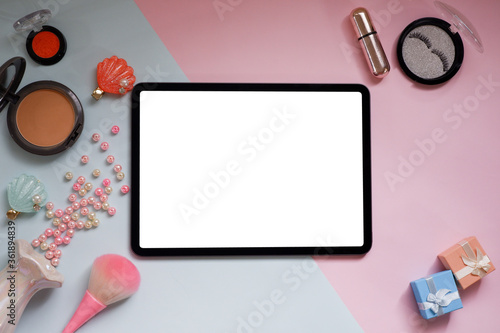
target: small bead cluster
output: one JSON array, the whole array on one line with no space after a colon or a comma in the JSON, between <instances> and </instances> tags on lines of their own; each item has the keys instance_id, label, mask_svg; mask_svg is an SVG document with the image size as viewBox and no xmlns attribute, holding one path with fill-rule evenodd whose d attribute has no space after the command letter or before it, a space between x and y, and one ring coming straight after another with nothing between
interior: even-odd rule
<instances>
[{"instance_id":1,"label":"small bead cluster","mask_svg":"<svg viewBox=\"0 0 500 333\"><path fill-rule=\"evenodd\" d=\"M49 202L45 205L46 209L46 218L52 219L52 223L55 228L48 228L37 238L32 241L32 246L36 248L38 247L45 252L45 257L50 261L53 266L58 266L62 253L58 246L63 245L68 245L73 237L76 230L85 229L91 229L99 226L100 221L97 217L97 213L101 211L106 211L110 217L116 214L116 209L110 205L108 200L113 190L111 180L106 177L102 182L102 187L97 186L94 190L94 185L86 180L85 176L79 176L74 184L72 184L72 190L76 193L71 193L68 197L70 205L64 209L55 209L54 203ZM124 176L121 165L117 164L113 168L118 180L122 180ZM124 195L130 191L130 187L124 184L121 188L121 191ZM94 169L92 175L97 179L101 174L100 169ZM72 180L74 176L72 172L66 172L65 177L66 180ZM100 135L96 133L92 135L92 140L96 142L100 141ZM110 164L114 162L115 158L110 154L105 160ZM37 205L41 202L41 198L34 196L32 201ZM89 157L85 154L80 160L84 163L88 163ZM119 130L118 126L113 126L112 133L117 134ZM53 242L49 242L50 237L54 237ZM94 195L90 195L92 190ZM80 219L86 219L85 222Z\"/></svg>"}]
</instances>

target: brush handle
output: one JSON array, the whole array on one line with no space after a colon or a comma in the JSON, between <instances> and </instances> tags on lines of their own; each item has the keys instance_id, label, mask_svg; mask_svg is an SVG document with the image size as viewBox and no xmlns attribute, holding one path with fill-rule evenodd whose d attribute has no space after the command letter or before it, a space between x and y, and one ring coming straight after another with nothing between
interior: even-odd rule
<instances>
[{"instance_id":1,"label":"brush handle","mask_svg":"<svg viewBox=\"0 0 500 333\"><path fill-rule=\"evenodd\" d=\"M34 294L41 289L50 288L57 288L61 287L64 280L62 274L58 272L44 256L34 250L31 245L26 240L15 240L15 264L9 263L0 273L0 332L5 333L10 333L14 332L26 306Z\"/></svg>"},{"instance_id":2,"label":"brush handle","mask_svg":"<svg viewBox=\"0 0 500 333\"><path fill-rule=\"evenodd\" d=\"M63 331L63 333L73 333L85 323L106 307L106 306L98 300L87 290L81 302L70 321Z\"/></svg>"}]
</instances>

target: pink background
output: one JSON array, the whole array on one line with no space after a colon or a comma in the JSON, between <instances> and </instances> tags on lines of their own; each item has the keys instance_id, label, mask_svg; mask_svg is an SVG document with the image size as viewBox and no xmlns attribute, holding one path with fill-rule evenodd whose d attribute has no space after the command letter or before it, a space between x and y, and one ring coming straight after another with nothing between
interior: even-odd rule
<instances>
[{"instance_id":1,"label":"pink background","mask_svg":"<svg viewBox=\"0 0 500 333\"><path fill-rule=\"evenodd\" d=\"M441 86L425 86L413 83L402 72L396 59L396 45L400 32L413 20L428 16L441 17L431 1L349 1L313 0L309 1L259 0L182 1L136 0L137 4L190 81L237 82L306 82L361 83L370 88L372 104L373 249L364 257L317 258L318 264L365 332L392 332L495 331L500 325L500 272L495 272L479 283L462 292L464 309L427 322L420 317L409 285L410 281L444 270L436 255L463 238L473 235L477 237L494 263L500 259L500 213L498 202L500 195L500 142L499 138L500 116L500 43L498 38L500 5L499 1L448 1L465 14L480 32L485 50L482 55L464 40L465 55L462 67L453 79ZM349 12L357 6L365 6L377 23L379 35L392 67L391 73L382 80L371 78L348 19ZM471 110L460 116L452 110L464 104ZM391 186L386 178L388 173L400 176L399 181ZM430 143L434 133L440 133L438 142ZM401 166L409 160L417 165L410 168ZM214 5L224 6L225 12L218 13ZM486 87L483 82L489 79L497 84Z\"/></svg>"}]
</instances>

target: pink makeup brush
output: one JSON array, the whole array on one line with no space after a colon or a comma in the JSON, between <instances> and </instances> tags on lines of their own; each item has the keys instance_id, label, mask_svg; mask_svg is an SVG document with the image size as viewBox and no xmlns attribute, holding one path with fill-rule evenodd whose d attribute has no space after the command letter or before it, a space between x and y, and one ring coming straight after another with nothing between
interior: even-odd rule
<instances>
[{"instance_id":1,"label":"pink makeup brush","mask_svg":"<svg viewBox=\"0 0 500 333\"><path fill-rule=\"evenodd\" d=\"M98 257L93 264L89 282L88 288L79 306L68 324L62 333L73 333L86 322L109 305L129 297L137 291L140 283L140 275L134 264L127 259L119 255L111 254Z\"/></svg>"}]
</instances>

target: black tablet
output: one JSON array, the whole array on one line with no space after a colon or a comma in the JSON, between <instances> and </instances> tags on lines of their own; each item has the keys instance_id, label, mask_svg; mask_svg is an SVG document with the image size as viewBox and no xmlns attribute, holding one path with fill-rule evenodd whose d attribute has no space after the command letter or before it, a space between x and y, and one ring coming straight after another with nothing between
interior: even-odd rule
<instances>
[{"instance_id":1,"label":"black tablet","mask_svg":"<svg viewBox=\"0 0 500 333\"><path fill-rule=\"evenodd\" d=\"M199 83L141 83L132 92L132 221L131 244L135 254L147 256L264 255L318 255L367 253L372 243L372 229L370 147L370 97L366 86L350 84L245 84Z\"/></svg>"}]
</instances>

